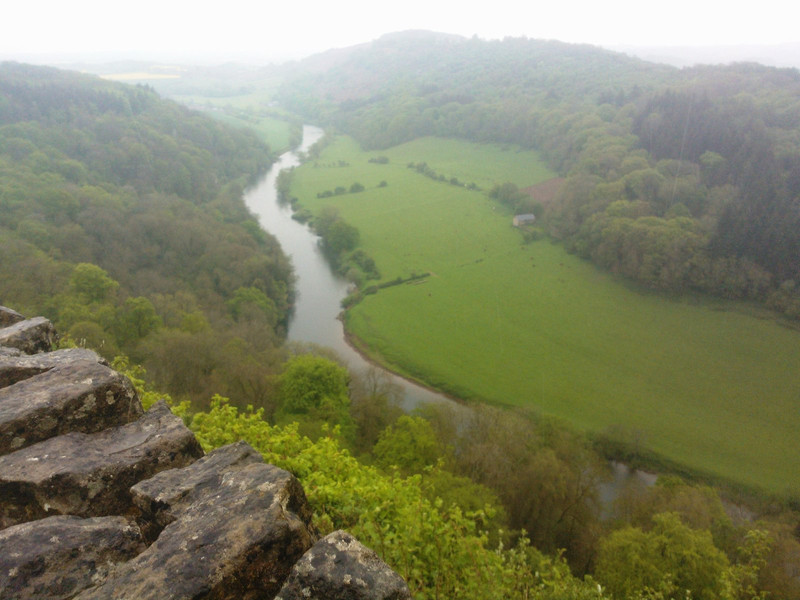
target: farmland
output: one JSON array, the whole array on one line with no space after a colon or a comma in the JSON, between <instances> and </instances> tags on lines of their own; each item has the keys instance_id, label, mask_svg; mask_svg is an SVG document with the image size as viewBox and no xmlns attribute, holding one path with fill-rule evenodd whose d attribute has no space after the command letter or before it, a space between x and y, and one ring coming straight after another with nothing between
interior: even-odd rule
<instances>
[{"instance_id":1,"label":"farmland","mask_svg":"<svg viewBox=\"0 0 800 600\"><path fill-rule=\"evenodd\" d=\"M345 220L360 230L361 247L375 259L384 281L426 271L432 274L421 283L391 287L369 296L347 312L347 327L369 353L397 371L465 399L504 405L520 405L561 418L585 431L630 431L651 450L697 471L777 492L800 487L800 462L795 451L796 432L800 427L797 403L800 396L800 338L797 332L745 305L691 296L670 298L624 284L546 239L527 244L511 225L511 214L482 193L446 183L452 178L486 189L495 183L511 181L523 188L552 176L531 153L506 147L424 138L379 153L389 158L386 165L368 162L376 153L362 153L354 142L342 137L296 173L292 192L312 213L332 203ZM321 191L360 182L365 192L317 199ZM408 162L425 162L446 181L435 181L406 167Z\"/></svg>"}]
</instances>

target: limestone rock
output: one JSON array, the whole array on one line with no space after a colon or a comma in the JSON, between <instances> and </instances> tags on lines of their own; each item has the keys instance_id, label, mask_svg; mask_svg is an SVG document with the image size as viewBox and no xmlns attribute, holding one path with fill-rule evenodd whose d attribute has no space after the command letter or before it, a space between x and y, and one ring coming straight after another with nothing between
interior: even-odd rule
<instances>
[{"instance_id":1,"label":"limestone rock","mask_svg":"<svg viewBox=\"0 0 800 600\"><path fill-rule=\"evenodd\" d=\"M364 546L351 535L343 531L335 531L319 541L297 562L285 584L277 595L276 600L411 600L411 594L405 581L382 561L373 551Z\"/></svg>"},{"instance_id":2,"label":"limestone rock","mask_svg":"<svg viewBox=\"0 0 800 600\"><path fill-rule=\"evenodd\" d=\"M122 515L133 511L130 489L134 484L162 470L186 465L203 454L195 437L162 401L154 406L138 421L92 434L74 432L53 438L0 457L0 528L55 514L86 516Z\"/></svg>"},{"instance_id":3,"label":"limestone rock","mask_svg":"<svg viewBox=\"0 0 800 600\"><path fill-rule=\"evenodd\" d=\"M108 366L107 361L91 350L75 348L30 355L22 355L18 350L16 355L6 355L0 354L0 388L6 387L23 380L48 371L57 367L80 362L87 362L100 364Z\"/></svg>"},{"instance_id":4,"label":"limestone rock","mask_svg":"<svg viewBox=\"0 0 800 600\"><path fill-rule=\"evenodd\" d=\"M174 521L190 504L214 492L222 483L225 474L253 463L263 463L263 457L243 440L214 450L194 463L184 468L166 470L138 483L131 488L131 493L134 503L141 512L140 523L148 539L154 539L163 528ZM289 507L306 522L311 521L306 506L303 502L302 505ZM299 496L294 489L295 497Z\"/></svg>"},{"instance_id":5,"label":"limestone rock","mask_svg":"<svg viewBox=\"0 0 800 600\"><path fill-rule=\"evenodd\" d=\"M97 362L79 361L56 367L39 375L0 389L0 454L5 454L69 431L93 432L132 421L142 415L142 408L130 381L124 376Z\"/></svg>"},{"instance_id":6,"label":"limestone rock","mask_svg":"<svg viewBox=\"0 0 800 600\"><path fill-rule=\"evenodd\" d=\"M5 358L22 356L23 354L21 351L15 348L0 346L0 359Z\"/></svg>"},{"instance_id":7,"label":"limestone rock","mask_svg":"<svg viewBox=\"0 0 800 600\"><path fill-rule=\"evenodd\" d=\"M0 306L0 327L4 327L24 320L24 316L17 312L9 308L4 306Z\"/></svg>"},{"instance_id":8,"label":"limestone rock","mask_svg":"<svg viewBox=\"0 0 800 600\"><path fill-rule=\"evenodd\" d=\"M256 462L250 462L221 472L218 477L196 476L197 486L173 497L172 516L176 519L164 528L156 541L141 554L118 569L115 574L98 587L81 593L75 600L133 598L140 600L162 600L167 590L172 600L203 598L247 600L274 597L294 564L314 542L308 528L310 513L302 488L292 475L274 466Z\"/></svg>"},{"instance_id":9,"label":"limestone rock","mask_svg":"<svg viewBox=\"0 0 800 600\"><path fill-rule=\"evenodd\" d=\"M51 600L71 598L75 594L102 581L114 565L131 559L144 549L138 527L121 517L101 517L84 519L72 516L55 516L14 526L0 532L0 598Z\"/></svg>"},{"instance_id":10,"label":"limestone rock","mask_svg":"<svg viewBox=\"0 0 800 600\"><path fill-rule=\"evenodd\" d=\"M50 321L43 317L37 317L17 322L0 329L0 346L6 346L16 348L27 354L49 351L56 338L55 328Z\"/></svg>"}]
</instances>

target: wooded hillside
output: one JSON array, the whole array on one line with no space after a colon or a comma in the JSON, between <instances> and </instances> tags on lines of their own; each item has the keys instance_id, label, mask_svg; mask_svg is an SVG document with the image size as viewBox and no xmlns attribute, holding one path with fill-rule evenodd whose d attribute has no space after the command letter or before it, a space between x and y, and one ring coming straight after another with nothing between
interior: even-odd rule
<instances>
[{"instance_id":1,"label":"wooded hillside","mask_svg":"<svg viewBox=\"0 0 800 600\"><path fill-rule=\"evenodd\" d=\"M263 231L244 206L241 191L271 163L270 150L249 131L233 129L159 97L148 87L113 84L94 77L47 68L5 63L0 68L0 282L0 300L26 312L49 316L74 342L97 348L109 359L121 351L151 366L150 372L163 387L181 397L206 398L221 389L243 402L261 402L273 349L282 342L292 293L292 268L275 240Z\"/></svg>"}]
</instances>

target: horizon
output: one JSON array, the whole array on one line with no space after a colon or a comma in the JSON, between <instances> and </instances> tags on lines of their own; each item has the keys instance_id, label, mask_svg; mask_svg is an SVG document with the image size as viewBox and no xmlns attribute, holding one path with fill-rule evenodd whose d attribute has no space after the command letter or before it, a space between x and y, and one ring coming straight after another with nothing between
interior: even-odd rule
<instances>
[{"instance_id":1,"label":"horizon","mask_svg":"<svg viewBox=\"0 0 800 600\"><path fill-rule=\"evenodd\" d=\"M255 53L239 52L213 53L169 52L157 53L150 51L27 52L11 54L0 51L0 62L9 61L67 69L78 66L97 67L119 63L163 64L167 66L199 67L210 67L233 64L255 67L279 66L327 52L371 43L386 35L396 34L404 31L395 31L346 46L332 47L310 53L278 54L268 57ZM739 62L752 62L772 67L800 69L800 42L790 42L778 44L665 45L599 44L517 36L529 39L545 39L578 45L588 45L633 56L649 62L665 64L681 68L701 64L727 64ZM442 32L430 32L448 35L461 35ZM487 41L494 39L477 37Z\"/></svg>"},{"instance_id":2,"label":"horizon","mask_svg":"<svg viewBox=\"0 0 800 600\"><path fill-rule=\"evenodd\" d=\"M759 59L759 54L768 55L800 47L800 33L793 24L800 11L773 0L761 4L757 13L717 1L701 4L680 0L665 10L644 10L632 0L618 0L602 5L581 0L544 7L522 7L508 0L492 5L491 13L450 3L432 5L415 0L394 14L376 10L364 0L346 0L335 5L318 2L293 6L254 7L243 0L229 0L224 9L201 7L183 0L168 3L142 0L135 9L122 14L97 0L76 0L72 4L46 0L39 4L18 3L3 9L9 27L0 40L0 59L56 65L80 62L100 63L127 60L199 64L234 62L258 65L284 63L334 49L372 42L385 34L411 30L423 30L491 40L518 37L591 45L619 51L691 51L699 55L715 53L724 61ZM782 62L800 65L800 60L788 55Z\"/></svg>"}]
</instances>

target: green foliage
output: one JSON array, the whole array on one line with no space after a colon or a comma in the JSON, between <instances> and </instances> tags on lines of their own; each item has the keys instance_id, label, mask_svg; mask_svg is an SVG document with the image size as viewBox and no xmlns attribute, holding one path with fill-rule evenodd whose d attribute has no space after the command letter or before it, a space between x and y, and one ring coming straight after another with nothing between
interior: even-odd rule
<instances>
[{"instance_id":1,"label":"green foliage","mask_svg":"<svg viewBox=\"0 0 800 600\"><path fill-rule=\"evenodd\" d=\"M270 327L274 327L277 323L278 319L277 309L273 301L260 289L253 287L243 287L237 289L234 293L233 297L226 303L234 320L238 321L250 318L254 318L254 312L261 318L266 320Z\"/></svg>"},{"instance_id":2,"label":"green foliage","mask_svg":"<svg viewBox=\"0 0 800 600\"><path fill-rule=\"evenodd\" d=\"M348 373L346 369L323 357L309 354L301 354L288 359L280 379L281 409L288 414L301 415L320 410L337 414L348 407Z\"/></svg>"},{"instance_id":3,"label":"green foliage","mask_svg":"<svg viewBox=\"0 0 800 600\"><path fill-rule=\"evenodd\" d=\"M421 417L403 415L381 433L373 449L373 453L379 465L387 468L392 467L398 467L407 473L420 473L427 467L435 465L442 455L443 451L429 422Z\"/></svg>"},{"instance_id":4,"label":"green foliage","mask_svg":"<svg viewBox=\"0 0 800 600\"><path fill-rule=\"evenodd\" d=\"M365 453L371 451L379 436L387 426L392 423L404 413L401 406L404 395L402 387L393 381L386 371L372 366L360 372L351 373L350 388L350 414L356 426L356 434L354 449L359 453Z\"/></svg>"},{"instance_id":5,"label":"green foliage","mask_svg":"<svg viewBox=\"0 0 800 600\"><path fill-rule=\"evenodd\" d=\"M145 381L146 374L144 369L139 365L131 364L130 360L125 355L117 355L111 363L112 368L124 375L132 382L144 410L149 410L151 406L160 400L164 400L169 406L172 412L186 421L189 422L190 403L186 401L179 403L175 402L169 395L157 391Z\"/></svg>"},{"instance_id":6,"label":"green foliage","mask_svg":"<svg viewBox=\"0 0 800 600\"><path fill-rule=\"evenodd\" d=\"M156 331L162 326L162 322L150 300L145 297L127 298L119 309L114 325L117 339L121 345L128 346L144 338L152 332Z\"/></svg>"},{"instance_id":7,"label":"green foliage","mask_svg":"<svg viewBox=\"0 0 800 600\"><path fill-rule=\"evenodd\" d=\"M118 283L109 277L107 272L96 265L88 263L79 263L74 269L70 280L70 284L73 292L83 301L87 303L106 301L112 293L119 287Z\"/></svg>"},{"instance_id":8,"label":"green foliage","mask_svg":"<svg viewBox=\"0 0 800 600\"><path fill-rule=\"evenodd\" d=\"M496 184L488 193L490 198L495 199L511 208L515 210L527 197L524 193L520 191L517 185L512 182L506 182L502 184Z\"/></svg>"},{"instance_id":9,"label":"green foliage","mask_svg":"<svg viewBox=\"0 0 800 600\"><path fill-rule=\"evenodd\" d=\"M338 426L344 438L351 444L355 434L355 426L349 413L350 400L348 393L349 374L347 369L324 357L310 354L298 354L287 361L278 380L278 409L276 415L277 421L284 422L300 419L303 432L315 438L323 434L329 425Z\"/></svg>"},{"instance_id":10,"label":"green foliage","mask_svg":"<svg viewBox=\"0 0 800 600\"><path fill-rule=\"evenodd\" d=\"M597 561L596 576L614 597L627 598L650 594L665 598L685 593L699 600L713 600L723 597L726 583L725 576L728 563L727 557L715 547L709 533L705 531L694 530L682 524L678 516L672 513L663 513L653 517L653 528L648 531L632 527L624 528L613 533L601 543Z\"/></svg>"},{"instance_id":11,"label":"green foliage","mask_svg":"<svg viewBox=\"0 0 800 600\"><path fill-rule=\"evenodd\" d=\"M357 229L341 220L337 220L328 228L324 237L324 243L327 251L337 257L343 253L354 249L359 244L359 233Z\"/></svg>"},{"instance_id":12,"label":"green foliage","mask_svg":"<svg viewBox=\"0 0 800 600\"><path fill-rule=\"evenodd\" d=\"M524 538L512 548L490 548L486 534L481 532L487 512L481 510L468 513L428 499L421 486L421 476L402 477L396 474L386 475L374 468L362 465L332 438L324 437L315 442L299 435L297 426L274 427L265 422L258 411L241 412L221 398L216 396L209 411L195 414L191 427L206 450L243 439L255 447L267 461L293 472L303 484L314 513L314 521L323 534L338 528L345 528L374 550L407 581L416 599L448 598L502 599L522 597L564 599L603 597L594 584L574 579L561 561L547 558L529 546Z\"/></svg>"}]
</instances>

